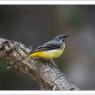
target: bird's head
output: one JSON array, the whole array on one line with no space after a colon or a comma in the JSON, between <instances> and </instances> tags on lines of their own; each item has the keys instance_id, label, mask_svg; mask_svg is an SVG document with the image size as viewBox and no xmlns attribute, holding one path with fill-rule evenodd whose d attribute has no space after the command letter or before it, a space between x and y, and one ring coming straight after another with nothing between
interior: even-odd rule
<instances>
[{"instance_id":1,"label":"bird's head","mask_svg":"<svg viewBox=\"0 0 95 95\"><path fill-rule=\"evenodd\" d=\"M65 38L66 38L70 35L64 35L62 34L57 36L53 39L60 42L64 42Z\"/></svg>"}]
</instances>

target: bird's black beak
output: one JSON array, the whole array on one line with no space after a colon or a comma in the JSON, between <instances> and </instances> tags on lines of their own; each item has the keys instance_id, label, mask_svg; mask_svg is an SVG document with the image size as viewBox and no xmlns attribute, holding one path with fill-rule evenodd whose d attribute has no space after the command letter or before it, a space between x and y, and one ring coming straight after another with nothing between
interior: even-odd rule
<instances>
[{"instance_id":1,"label":"bird's black beak","mask_svg":"<svg viewBox=\"0 0 95 95\"><path fill-rule=\"evenodd\" d=\"M64 39L65 38L69 37L69 35L64 35Z\"/></svg>"}]
</instances>

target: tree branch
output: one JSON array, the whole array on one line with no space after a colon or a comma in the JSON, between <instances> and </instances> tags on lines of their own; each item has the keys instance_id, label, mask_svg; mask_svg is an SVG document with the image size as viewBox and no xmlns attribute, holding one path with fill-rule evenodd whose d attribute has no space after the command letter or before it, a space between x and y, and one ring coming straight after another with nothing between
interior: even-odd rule
<instances>
[{"instance_id":1,"label":"tree branch","mask_svg":"<svg viewBox=\"0 0 95 95\"><path fill-rule=\"evenodd\" d=\"M32 50L28 48L24 45L18 42L8 40L0 38L0 59L6 61L8 63L12 66L14 66L14 68L27 74L31 76L38 82L41 88L41 89L52 90L78 90L80 89L76 87L78 86L73 85L61 71L57 68L52 65L49 65L48 61L40 59L41 58L34 58L30 59L26 57L27 55L27 54Z\"/></svg>"}]
</instances>

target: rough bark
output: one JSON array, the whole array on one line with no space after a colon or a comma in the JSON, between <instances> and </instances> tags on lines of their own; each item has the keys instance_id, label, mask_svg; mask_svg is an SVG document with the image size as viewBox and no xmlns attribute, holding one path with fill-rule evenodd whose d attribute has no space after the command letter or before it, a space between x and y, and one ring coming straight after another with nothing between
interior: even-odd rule
<instances>
[{"instance_id":1,"label":"rough bark","mask_svg":"<svg viewBox=\"0 0 95 95\"><path fill-rule=\"evenodd\" d=\"M41 89L48 90L79 90L79 88L77 86L73 85L73 83L69 80L67 78L58 68L54 66L49 64L49 61L38 58L31 58L33 59L27 58L27 56L31 50L32 49L27 48L25 45L18 42L8 40L1 38L0 39L0 59L5 61L9 64L14 67L14 69L21 71L31 76L38 82L41 88Z\"/></svg>"}]
</instances>

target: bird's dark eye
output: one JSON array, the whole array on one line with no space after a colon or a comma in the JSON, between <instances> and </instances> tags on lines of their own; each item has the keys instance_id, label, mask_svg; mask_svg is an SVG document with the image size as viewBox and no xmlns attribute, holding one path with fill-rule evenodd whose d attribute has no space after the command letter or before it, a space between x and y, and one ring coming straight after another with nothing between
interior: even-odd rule
<instances>
[{"instance_id":1,"label":"bird's dark eye","mask_svg":"<svg viewBox=\"0 0 95 95\"><path fill-rule=\"evenodd\" d=\"M65 37L61 35L54 38L57 40L63 40L64 38Z\"/></svg>"},{"instance_id":2,"label":"bird's dark eye","mask_svg":"<svg viewBox=\"0 0 95 95\"><path fill-rule=\"evenodd\" d=\"M62 38L63 38L63 36L59 37Z\"/></svg>"}]
</instances>

